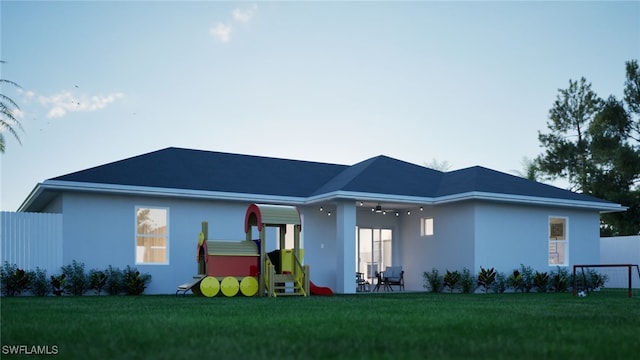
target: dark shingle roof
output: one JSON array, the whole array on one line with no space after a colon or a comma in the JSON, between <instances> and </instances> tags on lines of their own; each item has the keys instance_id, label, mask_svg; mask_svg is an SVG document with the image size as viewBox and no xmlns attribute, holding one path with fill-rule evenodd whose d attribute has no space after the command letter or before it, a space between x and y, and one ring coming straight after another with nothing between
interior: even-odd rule
<instances>
[{"instance_id":1,"label":"dark shingle roof","mask_svg":"<svg viewBox=\"0 0 640 360\"><path fill-rule=\"evenodd\" d=\"M476 192L606 203L610 202L477 166L446 173L384 156L374 157L351 166L197 150L177 148L168 148L50 179L57 181L77 182L193 190L233 193L299 197L310 197L340 191L349 192L434 198Z\"/></svg>"},{"instance_id":2,"label":"dark shingle roof","mask_svg":"<svg viewBox=\"0 0 640 360\"><path fill-rule=\"evenodd\" d=\"M168 148L54 178L52 180L152 187L239 193L305 197L342 171L347 166L341 165L215 152L175 148Z\"/></svg>"},{"instance_id":3,"label":"dark shingle roof","mask_svg":"<svg viewBox=\"0 0 640 360\"><path fill-rule=\"evenodd\" d=\"M442 172L381 155L361 162L352 166L345 168L342 172L312 194L317 195L337 191L345 191L413 196L430 197L434 196L442 177Z\"/></svg>"},{"instance_id":4,"label":"dark shingle roof","mask_svg":"<svg viewBox=\"0 0 640 360\"><path fill-rule=\"evenodd\" d=\"M569 200L599 202L607 202L607 201L586 195L580 194L538 182L528 180L524 178L504 173L478 166L471 167L446 173L444 175L436 196L446 196L471 192L480 192L524 196L554 198Z\"/></svg>"}]
</instances>

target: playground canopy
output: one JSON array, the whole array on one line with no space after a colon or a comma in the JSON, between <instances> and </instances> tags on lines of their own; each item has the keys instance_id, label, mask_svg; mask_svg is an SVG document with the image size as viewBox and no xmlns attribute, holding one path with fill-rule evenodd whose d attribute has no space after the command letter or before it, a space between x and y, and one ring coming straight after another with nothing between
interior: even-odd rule
<instances>
[{"instance_id":1,"label":"playground canopy","mask_svg":"<svg viewBox=\"0 0 640 360\"><path fill-rule=\"evenodd\" d=\"M251 204L247 210L245 218L245 233L249 232L251 226L258 226L258 232L262 230L263 225L282 225L291 224L301 226L301 222L299 213L296 207L292 206L261 204Z\"/></svg>"}]
</instances>

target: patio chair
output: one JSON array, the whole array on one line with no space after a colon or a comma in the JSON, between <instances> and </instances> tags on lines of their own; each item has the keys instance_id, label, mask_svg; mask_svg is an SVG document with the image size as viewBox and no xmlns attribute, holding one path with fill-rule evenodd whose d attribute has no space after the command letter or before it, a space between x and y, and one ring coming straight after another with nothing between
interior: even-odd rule
<instances>
[{"instance_id":1,"label":"patio chair","mask_svg":"<svg viewBox=\"0 0 640 360\"><path fill-rule=\"evenodd\" d=\"M368 291L369 282L365 280L364 275L364 273L358 272L357 271L356 276L357 292L364 292Z\"/></svg>"},{"instance_id":2,"label":"patio chair","mask_svg":"<svg viewBox=\"0 0 640 360\"><path fill-rule=\"evenodd\" d=\"M384 288L393 291L393 286L398 286L398 290L405 291L404 282L404 270L402 270L402 266L393 266L391 267L386 267L386 268L382 276L384 285Z\"/></svg>"},{"instance_id":3,"label":"patio chair","mask_svg":"<svg viewBox=\"0 0 640 360\"><path fill-rule=\"evenodd\" d=\"M380 287L380 286L384 284L384 281L383 274L377 271L375 272L376 284L373 290L373 291L378 292ZM383 289L386 289L386 285L384 285Z\"/></svg>"}]
</instances>

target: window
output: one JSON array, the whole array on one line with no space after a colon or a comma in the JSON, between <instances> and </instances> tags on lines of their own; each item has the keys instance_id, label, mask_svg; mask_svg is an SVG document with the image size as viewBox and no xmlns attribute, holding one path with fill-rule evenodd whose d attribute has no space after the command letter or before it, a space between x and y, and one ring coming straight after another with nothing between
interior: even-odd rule
<instances>
[{"instance_id":1,"label":"window","mask_svg":"<svg viewBox=\"0 0 640 360\"><path fill-rule=\"evenodd\" d=\"M168 264L168 242L169 238L168 225L168 209L162 208L136 207L136 264Z\"/></svg>"},{"instance_id":2,"label":"window","mask_svg":"<svg viewBox=\"0 0 640 360\"><path fill-rule=\"evenodd\" d=\"M550 217L549 220L549 257L548 264L551 266L564 266L568 265L568 239L567 226L568 218Z\"/></svg>"},{"instance_id":3,"label":"window","mask_svg":"<svg viewBox=\"0 0 640 360\"><path fill-rule=\"evenodd\" d=\"M421 236L430 236L434 235L434 222L433 218L422 218L421 221Z\"/></svg>"}]
</instances>

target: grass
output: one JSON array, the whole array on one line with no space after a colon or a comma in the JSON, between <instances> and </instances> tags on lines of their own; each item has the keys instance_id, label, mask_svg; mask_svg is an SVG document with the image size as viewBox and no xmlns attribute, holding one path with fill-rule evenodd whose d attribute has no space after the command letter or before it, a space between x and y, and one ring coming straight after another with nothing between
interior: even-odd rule
<instances>
[{"instance_id":1,"label":"grass","mask_svg":"<svg viewBox=\"0 0 640 360\"><path fill-rule=\"evenodd\" d=\"M484 359L615 359L636 358L640 352L640 344L637 340L640 323L640 301L637 297L629 299L620 293L595 293L585 298L574 297L569 294L467 294L398 293L392 294L366 294L302 298L212 298L161 296L14 297L1 299L1 342L4 358L19 358L5 353L5 345L56 345L60 357L66 359L106 358L143 359L213 358L218 359L304 359L308 358L331 359Z\"/></svg>"}]
</instances>

